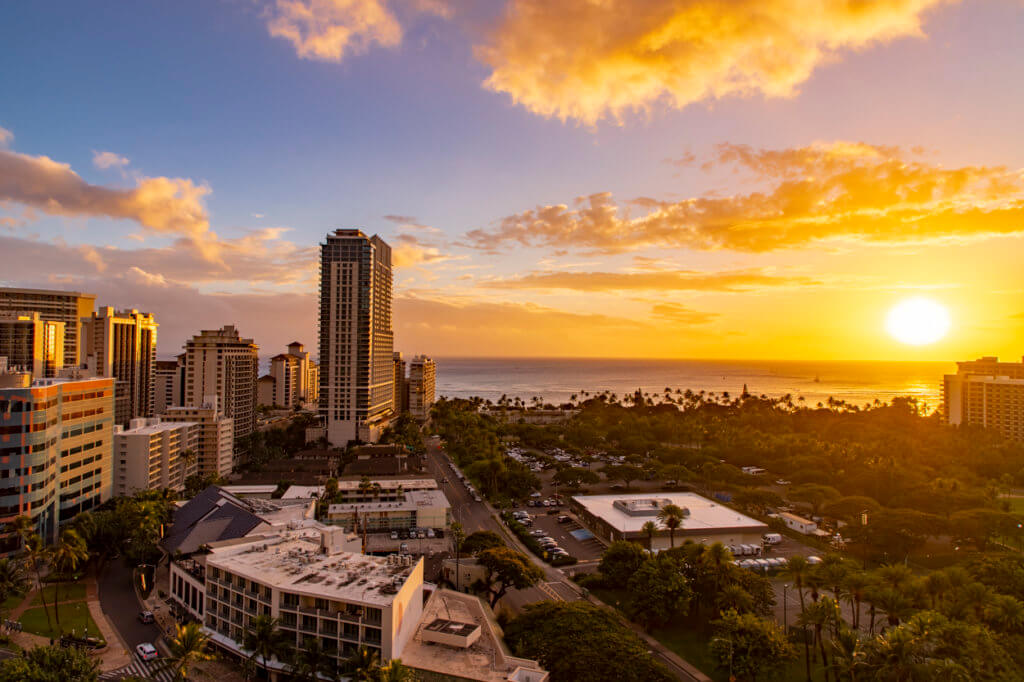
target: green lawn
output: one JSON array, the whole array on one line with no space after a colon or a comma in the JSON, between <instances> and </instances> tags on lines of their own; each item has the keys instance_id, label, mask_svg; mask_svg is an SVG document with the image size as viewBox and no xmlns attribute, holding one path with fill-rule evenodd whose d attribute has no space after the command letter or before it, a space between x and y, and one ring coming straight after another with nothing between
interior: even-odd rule
<instances>
[{"instance_id":1,"label":"green lawn","mask_svg":"<svg viewBox=\"0 0 1024 682\"><path fill-rule=\"evenodd\" d=\"M90 636L102 637L100 631L89 614L87 603L83 601L60 605L60 614L61 628L64 632L69 634L74 630L76 635L83 636L86 626ZM61 635L54 622L54 629L50 630L47 624L47 618L42 607L30 609L23 613L20 620L23 625L24 631L42 636L55 638ZM54 617L54 612L51 606L49 610L51 621Z\"/></svg>"},{"instance_id":2,"label":"green lawn","mask_svg":"<svg viewBox=\"0 0 1024 682\"><path fill-rule=\"evenodd\" d=\"M55 589L59 590L57 593L61 601L69 601L84 600L86 597L86 585L79 583L68 583L57 586L53 585L49 585L44 588L45 597L47 605L52 605L54 601ZM41 596L37 593L30 604L34 606L42 605Z\"/></svg>"},{"instance_id":3,"label":"green lawn","mask_svg":"<svg viewBox=\"0 0 1024 682\"><path fill-rule=\"evenodd\" d=\"M5 614L10 612L14 608L21 604L21 603L25 598L25 594L17 594L9 597L0 604L0 612Z\"/></svg>"}]
</instances>

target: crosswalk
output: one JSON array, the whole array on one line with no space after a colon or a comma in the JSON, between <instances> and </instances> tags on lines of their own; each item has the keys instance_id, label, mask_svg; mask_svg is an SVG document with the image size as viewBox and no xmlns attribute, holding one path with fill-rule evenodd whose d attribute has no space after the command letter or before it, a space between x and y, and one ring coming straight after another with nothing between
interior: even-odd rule
<instances>
[{"instance_id":1,"label":"crosswalk","mask_svg":"<svg viewBox=\"0 0 1024 682\"><path fill-rule=\"evenodd\" d=\"M134 657L132 662L121 668L101 674L97 680L104 682L114 682L128 678L137 678L159 682L174 682L175 677L172 672L156 662L152 663L144 662Z\"/></svg>"}]
</instances>

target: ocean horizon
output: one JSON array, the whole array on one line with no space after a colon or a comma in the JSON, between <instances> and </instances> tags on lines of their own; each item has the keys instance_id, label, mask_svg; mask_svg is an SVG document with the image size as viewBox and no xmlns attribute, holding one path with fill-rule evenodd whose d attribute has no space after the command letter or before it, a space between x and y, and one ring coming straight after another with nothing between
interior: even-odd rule
<instances>
[{"instance_id":1,"label":"ocean horizon","mask_svg":"<svg viewBox=\"0 0 1024 682\"><path fill-rule=\"evenodd\" d=\"M777 398L790 394L795 402L802 397L804 404L812 406L832 398L863 406L876 400L886 402L897 396L911 396L926 404L929 412L941 406L943 374L956 372L955 362L834 361L547 358L434 357L437 367L436 396L469 398L474 396L497 401L504 395L529 401L535 396L556 404L568 401L574 393L580 399L584 390L593 395L607 390L620 396L640 390L653 395L663 394L666 388L738 396L746 387L749 393Z\"/></svg>"}]
</instances>

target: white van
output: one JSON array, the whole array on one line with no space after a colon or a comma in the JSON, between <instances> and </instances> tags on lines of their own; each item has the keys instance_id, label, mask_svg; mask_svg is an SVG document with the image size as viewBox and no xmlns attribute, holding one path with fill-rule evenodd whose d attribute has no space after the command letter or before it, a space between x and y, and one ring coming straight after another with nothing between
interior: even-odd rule
<instances>
[{"instance_id":1,"label":"white van","mask_svg":"<svg viewBox=\"0 0 1024 682\"><path fill-rule=\"evenodd\" d=\"M763 535L762 539L764 543L772 545L778 544L782 542L782 538L781 534L777 533L770 533Z\"/></svg>"}]
</instances>

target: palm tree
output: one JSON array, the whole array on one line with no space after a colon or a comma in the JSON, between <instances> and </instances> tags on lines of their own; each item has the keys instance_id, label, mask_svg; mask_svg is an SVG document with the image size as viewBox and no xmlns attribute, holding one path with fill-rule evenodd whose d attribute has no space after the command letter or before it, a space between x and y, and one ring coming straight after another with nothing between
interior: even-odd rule
<instances>
[{"instance_id":1,"label":"palm tree","mask_svg":"<svg viewBox=\"0 0 1024 682\"><path fill-rule=\"evenodd\" d=\"M404 665L399 659L393 659L388 665L380 668L378 674L377 682L414 682L416 677L412 670Z\"/></svg>"},{"instance_id":2,"label":"palm tree","mask_svg":"<svg viewBox=\"0 0 1024 682\"><path fill-rule=\"evenodd\" d=\"M366 647L360 647L346 661L346 670L352 677L355 682L376 682L376 678L380 668L379 654L375 651L371 650Z\"/></svg>"},{"instance_id":3,"label":"palm tree","mask_svg":"<svg viewBox=\"0 0 1024 682\"><path fill-rule=\"evenodd\" d=\"M653 552L653 538L657 531L657 527L655 523L651 521L647 521L641 526L641 531L647 539L647 546L648 552Z\"/></svg>"},{"instance_id":4,"label":"palm tree","mask_svg":"<svg viewBox=\"0 0 1024 682\"><path fill-rule=\"evenodd\" d=\"M657 519L670 531L670 548L674 548L674 532L682 523L684 516L683 510L678 505L670 504L661 508L658 514Z\"/></svg>"},{"instance_id":5,"label":"palm tree","mask_svg":"<svg viewBox=\"0 0 1024 682\"><path fill-rule=\"evenodd\" d=\"M22 594L25 588L26 578L23 565L20 561L10 558L2 558L0 561L0 605L12 596Z\"/></svg>"},{"instance_id":6,"label":"palm tree","mask_svg":"<svg viewBox=\"0 0 1024 682\"><path fill-rule=\"evenodd\" d=\"M798 622L805 626L813 626L815 633L815 639L819 646L825 673L825 682L829 681L829 664L823 636L823 632L836 619L837 606L834 601L826 597L811 603L800 614Z\"/></svg>"},{"instance_id":7,"label":"palm tree","mask_svg":"<svg viewBox=\"0 0 1024 682\"><path fill-rule=\"evenodd\" d=\"M728 567L732 560L732 553L720 542L716 542L707 547L701 558L702 563L709 567L712 573L715 593L719 591L722 574Z\"/></svg>"},{"instance_id":8,"label":"palm tree","mask_svg":"<svg viewBox=\"0 0 1024 682\"><path fill-rule=\"evenodd\" d=\"M805 557L796 555L789 558L786 565L786 570L792 578L799 597L802 612L805 608L804 596L803 592L804 582L810 567Z\"/></svg>"},{"instance_id":9,"label":"palm tree","mask_svg":"<svg viewBox=\"0 0 1024 682\"><path fill-rule=\"evenodd\" d=\"M213 655L206 650L210 639L198 623L193 622L185 625L176 625L176 634L168 643L170 654L165 664L173 673L176 680L187 680L188 672L192 665L198 662L212 659Z\"/></svg>"},{"instance_id":10,"label":"palm tree","mask_svg":"<svg viewBox=\"0 0 1024 682\"><path fill-rule=\"evenodd\" d=\"M52 632L53 626L48 607L41 577L42 571L42 567L48 563L50 555L49 549L44 546L42 539L38 534L33 533L26 538L25 549L27 559L34 572L40 596L41 601L47 621L48 629Z\"/></svg>"},{"instance_id":11,"label":"palm tree","mask_svg":"<svg viewBox=\"0 0 1024 682\"><path fill-rule=\"evenodd\" d=\"M847 628L841 628L838 634L832 641L833 658L831 667L838 681L857 682L858 674L866 665L863 643L856 632Z\"/></svg>"},{"instance_id":12,"label":"palm tree","mask_svg":"<svg viewBox=\"0 0 1024 682\"><path fill-rule=\"evenodd\" d=\"M280 659L284 658L289 648L286 635L278 628L279 624L278 620L268 615L259 615L251 620L243 639L243 647L253 652L252 657L260 656L264 670L269 680L269 659L276 656Z\"/></svg>"},{"instance_id":13,"label":"palm tree","mask_svg":"<svg viewBox=\"0 0 1024 682\"><path fill-rule=\"evenodd\" d=\"M754 611L753 599L749 593L738 584L727 584L718 591L715 598L715 604L720 614L729 610L733 610L739 613L750 613Z\"/></svg>"},{"instance_id":14,"label":"palm tree","mask_svg":"<svg viewBox=\"0 0 1024 682\"><path fill-rule=\"evenodd\" d=\"M461 552L462 546L466 536L465 532L461 523L457 522L453 522L450 527L449 533L451 537L451 541L456 560L456 590L458 591L460 587L460 577L461 571L460 564Z\"/></svg>"},{"instance_id":15,"label":"palm tree","mask_svg":"<svg viewBox=\"0 0 1024 682\"><path fill-rule=\"evenodd\" d=\"M909 599L902 593L890 587L884 587L875 591L871 598L872 604L886 614L888 623L891 627L895 627L899 625L902 618L909 614L912 609L912 605Z\"/></svg>"},{"instance_id":16,"label":"palm tree","mask_svg":"<svg viewBox=\"0 0 1024 682\"><path fill-rule=\"evenodd\" d=\"M314 682L323 677L330 679L337 679L338 675L337 666L334 659L324 648L321 639L313 637L303 639L302 646L297 649L292 663L289 667L289 671L293 679L302 682Z\"/></svg>"},{"instance_id":17,"label":"palm tree","mask_svg":"<svg viewBox=\"0 0 1024 682\"><path fill-rule=\"evenodd\" d=\"M859 630L861 605L865 598L868 589L872 586L873 582L870 576L862 571L852 571L843 578L842 589L853 611L852 626L854 630Z\"/></svg>"},{"instance_id":18,"label":"palm tree","mask_svg":"<svg viewBox=\"0 0 1024 682\"><path fill-rule=\"evenodd\" d=\"M71 579L80 564L88 560L89 555L84 541L74 529L69 527L61 531L59 541L50 551L51 561L59 577L66 579ZM57 626L60 630L59 592L60 580L55 584L54 601L54 608Z\"/></svg>"}]
</instances>

